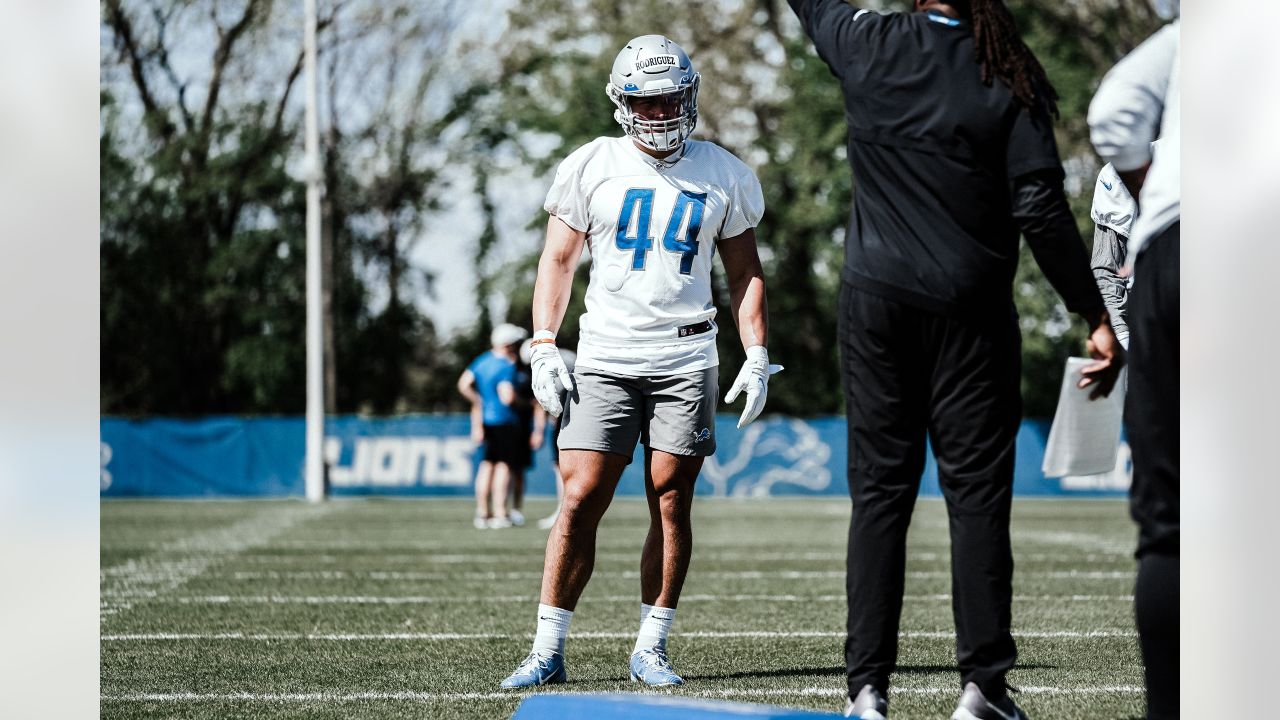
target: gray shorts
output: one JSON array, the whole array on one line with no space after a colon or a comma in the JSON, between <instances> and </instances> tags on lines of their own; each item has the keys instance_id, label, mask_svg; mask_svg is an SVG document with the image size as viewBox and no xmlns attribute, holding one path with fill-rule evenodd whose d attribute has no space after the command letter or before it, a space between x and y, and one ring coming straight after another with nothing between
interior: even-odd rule
<instances>
[{"instance_id":1,"label":"gray shorts","mask_svg":"<svg viewBox=\"0 0 1280 720\"><path fill-rule=\"evenodd\" d=\"M718 388L717 367L683 374L648 377L625 377L579 366L573 374L577 391L564 407L558 444L560 450L588 450L616 453L632 458L637 441L652 449L683 456L709 456L715 453L715 417Z\"/></svg>"}]
</instances>

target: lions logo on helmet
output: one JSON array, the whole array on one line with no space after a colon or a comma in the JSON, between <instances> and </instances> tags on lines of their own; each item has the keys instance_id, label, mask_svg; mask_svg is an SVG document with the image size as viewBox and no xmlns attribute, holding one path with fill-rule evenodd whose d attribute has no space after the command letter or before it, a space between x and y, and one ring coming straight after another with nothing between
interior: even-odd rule
<instances>
[{"instance_id":1,"label":"lions logo on helmet","mask_svg":"<svg viewBox=\"0 0 1280 720\"><path fill-rule=\"evenodd\" d=\"M679 148L694 130L697 120L697 95L700 77L687 54L679 45L662 35L645 35L633 39L620 51L614 62L606 92L617 108L613 115L626 134L646 147L661 152L672 151ZM635 99L670 95L679 109L675 116L658 119L645 118L633 109Z\"/></svg>"}]
</instances>

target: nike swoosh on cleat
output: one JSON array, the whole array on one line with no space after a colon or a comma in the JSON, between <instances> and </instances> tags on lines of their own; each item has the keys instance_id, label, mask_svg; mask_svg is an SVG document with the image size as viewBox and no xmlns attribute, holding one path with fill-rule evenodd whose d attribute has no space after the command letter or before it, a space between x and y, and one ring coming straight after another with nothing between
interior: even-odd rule
<instances>
[{"instance_id":1,"label":"nike swoosh on cleat","mask_svg":"<svg viewBox=\"0 0 1280 720\"><path fill-rule=\"evenodd\" d=\"M1113 185L1106 183L1108 182L1102 181L1102 184L1107 191L1111 191L1113 189ZM1007 717L1013 717L1011 716L1004 716Z\"/></svg>"}]
</instances>

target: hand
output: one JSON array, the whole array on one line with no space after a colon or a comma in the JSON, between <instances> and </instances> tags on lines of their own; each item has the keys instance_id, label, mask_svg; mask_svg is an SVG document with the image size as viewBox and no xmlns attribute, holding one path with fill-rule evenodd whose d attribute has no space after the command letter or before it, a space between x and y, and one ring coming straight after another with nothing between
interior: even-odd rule
<instances>
[{"instance_id":1,"label":"hand","mask_svg":"<svg viewBox=\"0 0 1280 720\"><path fill-rule=\"evenodd\" d=\"M558 349L553 343L539 343L532 346L530 360L533 392L539 403L548 414L556 417L561 416L563 409L560 399L561 391L575 392L575 388L573 379L562 359ZM535 341L541 335L548 331L540 331L534 336Z\"/></svg>"},{"instance_id":2,"label":"hand","mask_svg":"<svg viewBox=\"0 0 1280 720\"><path fill-rule=\"evenodd\" d=\"M783 366L769 364L767 351L764 346L756 345L746 349L747 358L736 379L725 398L725 403L733 403L741 392L746 391L746 405L736 427L741 429L759 416L766 404L768 377L783 370Z\"/></svg>"},{"instance_id":3,"label":"hand","mask_svg":"<svg viewBox=\"0 0 1280 720\"><path fill-rule=\"evenodd\" d=\"M1087 342L1087 347L1091 357L1098 361L1085 367L1080 371L1083 378L1076 386L1083 389L1092 385L1096 388L1090 394L1091 400L1109 396L1115 386L1121 370L1126 362L1125 351L1116 337L1110 323L1109 313L1103 312L1094 327Z\"/></svg>"},{"instance_id":4,"label":"hand","mask_svg":"<svg viewBox=\"0 0 1280 720\"><path fill-rule=\"evenodd\" d=\"M530 436L530 448L535 451L539 450L542 446L544 442L545 430L534 430Z\"/></svg>"},{"instance_id":5,"label":"hand","mask_svg":"<svg viewBox=\"0 0 1280 720\"><path fill-rule=\"evenodd\" d=\"M473 424L471 428L470 437L471 441L478 446L484 442L484 438L483 427L478 425Z\"/></svg>"}]
</instances>

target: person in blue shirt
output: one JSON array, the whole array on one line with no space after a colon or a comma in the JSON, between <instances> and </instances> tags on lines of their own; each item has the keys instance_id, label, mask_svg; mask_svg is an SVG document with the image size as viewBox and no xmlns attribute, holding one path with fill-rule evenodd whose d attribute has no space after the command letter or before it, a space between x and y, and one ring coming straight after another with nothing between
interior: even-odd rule
<instances>
[{"instance_id":1,"label":"person in blue shirt","mask_svg":"<svg viewBox=\"0 0 1280 720\"><path fill-rule=\"evenodd\" d=\"M522 430L519 416L513 406L516 402L517 354L519 345L528 334L523 328L506 323L496 326L491 334L492 349L478 356L462 374L458 382L458 391L472 403L473 439L484 443L484 455L476 476L476 494L477 506L474 524L476 528L505 528L513 525L508 499L512 472L523 471L522 458L527 452L528 437ZM477 415L480 420L477 432Z\"/></svg>"}]
</instances>

